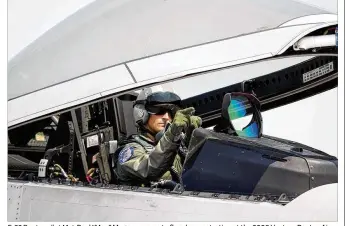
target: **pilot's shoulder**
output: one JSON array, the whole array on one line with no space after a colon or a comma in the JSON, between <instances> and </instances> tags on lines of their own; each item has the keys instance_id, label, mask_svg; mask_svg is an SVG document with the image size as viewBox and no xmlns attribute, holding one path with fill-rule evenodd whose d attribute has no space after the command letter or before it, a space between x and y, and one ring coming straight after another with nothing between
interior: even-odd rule
<instances>
[{"instance_id":1,"label":"pilot's shoulder","mask_svg":"<svg viewBox=\"0 0 345 226\"><path fill-rule=\"evenodd\" d=\"M145 153L145 152L144 148L140 145L134 142L133 142L126 144L119 153L118 160L121 163L127 162L129 160L136 157L141 155Z\"/></svg>"},{"instance_id":2,"label":"pilot's shoulder","mask_svg":"<svg viewBox=\"0 0 345 226\"><path fill-rule=\"evenodd\" d=\"M140 150L144 148L143 147L142 145L138 143L133 141L134 142L130 142L124 145L122 150L123 150L127 148L131 148L135 150L136 152L136 150Z\"/></svg>"}]
</instances>

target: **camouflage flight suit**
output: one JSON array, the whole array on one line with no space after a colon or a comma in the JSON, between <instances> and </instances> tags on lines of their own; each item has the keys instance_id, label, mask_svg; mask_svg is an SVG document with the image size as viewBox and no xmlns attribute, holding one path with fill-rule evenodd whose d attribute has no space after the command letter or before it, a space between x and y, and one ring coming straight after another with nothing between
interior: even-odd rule
<instances>
[{"instance_id":1,"label":"camouflage flight suit","mask_svg":"<svg viewBox=\"0 0 345 226\"><path fill-rule=\"evenodd\" d=\"M178 153L181 149L180 148L183 143L181 137L182 130L187 131L189 135L193 129L198 128L201 124L201 118L193 115L195 111L193 107L192 107L177 111L171 124L166 130L163 135L159 140L157 144L155 144L147 138L143 136L136 136L135 139L116 151L114 157L114 172L120 182L131 185L139 185L143 184L147 185L151 182L156 182L161 179L166 180L172 180L176 182L180 182L182 167L181 158Z\"/></svg>"},{"instance_id":2,"label":"camouflage flight suit","mask_svg":"<svg viewBox=\"0 0 345 226\"><path fill-rule=\"evenodd\" d=\"M182 172L182 167L181 158L178 153L180 146L180 144L170 141L164 134L156 145L149 139L142 135L138 135L133 137L134 138L133 142L128 143L116 154L117 158L115 158L115 166L114 170L115 174L122 183L130 185L134 185L149 184L150 182L159 181L160 179L167 180L172 180L176 181L177 177L179 178Z\"/></svg>"}]
</instances>

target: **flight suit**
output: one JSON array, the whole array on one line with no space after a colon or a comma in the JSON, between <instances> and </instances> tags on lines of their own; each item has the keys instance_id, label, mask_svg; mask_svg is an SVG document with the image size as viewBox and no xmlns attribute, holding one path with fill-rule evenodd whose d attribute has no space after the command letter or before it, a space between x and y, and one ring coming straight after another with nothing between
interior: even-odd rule
<instances>
[{"instance_id":1,"label":"flight suit","mask_svg":"<svg viewBox=\"0 0 345 226\"><path fill-rule=\"evenodd\" d=\"M195 109L192 107L177 111L171 124L166 129L162 136L156 144L143 136L134 136L133 139L122 148L119 148L115 153L114 158L114 173L117 177L120 183L131 185L147 185L151 182L156 182L161 179L166 180L172 180L179 183L181 180L182 167L181 158L178 153L182 144L183 144L182 131L187 131L187 137L189 137L192 131L200 126L202 122L200 117L193 116Z\"/></svg>"},{"instance_id":2,"label":"flight suit","mask_svg":"<svg viewBox=\"0 0 345 226\"><path fill-rule=\"evenodd\" d=\"M120 150L119 149L114 160L115 165L114 170L115 174L120 182L129 185L136 185L149 184L150 182L159 181L160 179L167 180L175 180L177 183L182 172L182 167L181 158L178 153L180 147L179 143L170 141L164 134L157 144L156 144L141 134L133 137L132 141L128 143Z\"/></svg>"}]
</instances>

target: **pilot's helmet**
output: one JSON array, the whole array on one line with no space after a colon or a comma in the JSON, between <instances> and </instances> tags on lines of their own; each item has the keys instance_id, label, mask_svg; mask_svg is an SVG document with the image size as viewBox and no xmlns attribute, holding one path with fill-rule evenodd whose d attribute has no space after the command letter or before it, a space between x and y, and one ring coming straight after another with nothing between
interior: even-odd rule
<instances>
[{"instance_id":1,"label":"pilot's helmet","mask_svg":"<svg viewBox=\"0 0 345 226\"><path fill-rule=\"evenodd\" d=\"M176 111L180 109L181 105L181 98L176 94L172 92L167 91L161 92L163 91L154 92L153 93L151 89L147 88L147 89L142 90L138 96L136 101L135 101L133 110L133 114L135 121L136 126L141 126L146 124L149 118L150 114L162 114L168 111L171 115L173 118L176 112Z\"/></svg>"}]
</instances>

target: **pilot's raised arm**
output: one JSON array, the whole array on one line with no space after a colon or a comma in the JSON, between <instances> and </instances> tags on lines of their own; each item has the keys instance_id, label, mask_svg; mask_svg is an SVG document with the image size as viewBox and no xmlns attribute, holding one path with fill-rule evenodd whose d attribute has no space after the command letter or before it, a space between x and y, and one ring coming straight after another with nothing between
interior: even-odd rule
<instances>
[{"instance_id":1,"label":"pilot's raised arm","mask_svg":"<svg viewBox=\"0 0 345 226\"><path fill-rule=\"evenodd\" d=\"M119 180L123 183L131 185L146 184L162 179L169 180L175 180L181 175L182 167L181 158L178 153L181 141L181 135L182 131L188 131L201 125L201 120L198 116L193 116L194 112L194 108L189 108L178 111L181 99L175 94L170 92L157 92L155 93L148 93L140 94L134 106L134 117L139 130L139 134L129 139L127 144L116 152L115 157L115 166L114 171ZM161 138L156 141L156 134L165 129L168 122L170 125Z\"/></svg>"}]
</instances>

